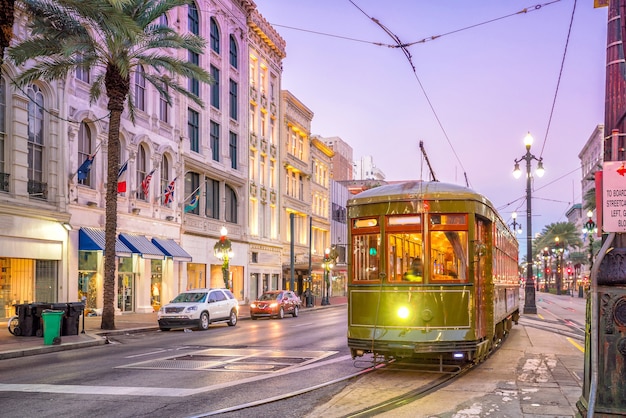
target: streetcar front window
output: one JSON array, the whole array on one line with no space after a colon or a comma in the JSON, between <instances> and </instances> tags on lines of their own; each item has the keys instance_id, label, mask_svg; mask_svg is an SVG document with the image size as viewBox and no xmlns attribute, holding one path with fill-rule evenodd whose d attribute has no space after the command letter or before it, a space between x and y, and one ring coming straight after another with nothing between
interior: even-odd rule
<instances>
[{"instance_id":1,"label":"streetcar front window","mask_svg":"<svg viewBox=\"0 0 626 418\"><path fill-rule=\"evenodd\" d=\"M380 256L381 250L380 246L381 242L380 234L366 234L362 235L353 235L353 270L352 281L380 281Z\"/></svg>"},{"instance_id":2,"label":"streetcar front window","mask_svg":"<svg viewBox=\"0 0 626 418\"><path fill-rule=\"evenodd\" d=\"M431 265L432 277L433 281L447 281L451 280L458 281L467 281L468 240L466 231L433 231L430 233Z\"/></svg>"},{"instance_id":3,"label":"streetcar front window","mask_svg":"<svg viewBox=\"0 0 626 418\"><path fill-rule=\"evenodd\" d=\"M389 276L389 281L397 281L424 282L424 267L423 262L424 258L422 232L411 232L409 233L392 233L388 234Z\"/></svg>"}]
</instances>

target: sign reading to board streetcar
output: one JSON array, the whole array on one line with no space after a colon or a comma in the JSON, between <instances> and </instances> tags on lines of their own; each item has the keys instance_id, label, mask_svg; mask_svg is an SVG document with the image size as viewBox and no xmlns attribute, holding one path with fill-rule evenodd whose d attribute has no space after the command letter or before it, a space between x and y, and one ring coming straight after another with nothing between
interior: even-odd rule
<instances>
[{"instance_id":1,"label":"sign reading to board streetcar","mask_svg":"<svg viewBox=\"0 0 626 418\"><path fill-rule=\"evenodd\" d=\"M613 161L603 163L603 200L602 204L603 222L603 232L626 232L626 162Z\"/></svg>"}]
</instances>

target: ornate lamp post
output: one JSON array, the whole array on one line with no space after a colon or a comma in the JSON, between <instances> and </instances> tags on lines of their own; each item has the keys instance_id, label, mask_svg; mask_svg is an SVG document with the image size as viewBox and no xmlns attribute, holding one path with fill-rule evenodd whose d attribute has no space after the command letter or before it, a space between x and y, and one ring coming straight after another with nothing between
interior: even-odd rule
<instances>
[{"instance_id":1,"label":"ornate lamp post","mask_svg":"<svg viewBox=\"0 0 626 418\"><path fill-rule=\"evenodd\" d=\"M330 305L329 297L330 289L330 272L334 266L335 260L337 256L335 248L326 248L324 254L322 265L324 269L324 286L322 289L323 296L322 300L321 305ZM325 295L324 292L324 287L325 289Z\"/></svg>"},{"instance_id":2,"label":"ornate lamp post","mask_svg":"<svg viewBox=\"0 0 626 418\"><path fill-rule=\"evenodd\" d=\"M545 247L542 253L542 255L544 262L544 285L545 289L544 289L547 293L548 289L548 276L549 274L548 261L550 257L550 251L548 247Z\"/></svg>"},{"instance_id":3,"label":"ornate lamp post","mask_svg":"<svg viewBox=\"0 0 626 418\"><path fill-rule=\"evenodd\" d=\"M522 233L522 226L521 224L516 222L517 214L516 212L513 212L511 216L513 220L513 221L510 225L515 233L520 234Z\"/></svg>"},{"instance_id":4,"label":"ornate lamp post","mask_svg":"<svg viewBox=\"0 0 626 418\"><path fill-rule=\"evenodd\" d=\"M533 137L528 133L524 139L524 143L526 148L526 153L518 159L514 159L515 165L513 175L517 178L521 177L521 172L519 162L526 161L526 170L527 180L526 184L527 222L526 240L527 250L527 255L526 259L527 265L527 276L525 286L525 291L524 314L537 314L537 309L535 299L535 289L532 272L532 237L532 221L531 200L532 196L531 191L531 161L536 159L537 163L536 173L538 177L542 177L544 170L542 160L535 157L530 151L531 146L533 142Z\"/></svg>"},{"instance_id":5,"label":"ornate lamp post","mask_svg":"<svg viewBox=\"0 0 626 418\"><path fill-rule=\"evenodd\" d=\"M224 288L229 288L229 261L234 255L231 242L227 237L227 231L226 227L222 227L220 231L221 236L218 242L214 246L214 254L218 259L222 260L222 271L224 283Z\"/></svg>"},{"instance_id":6,"label":"ornate lamp post","mask_svg":"<svg viewBox=\"0 0 626 418\"><path fill-rule=\"evenodd\" d=\"M560 242L560 238L557 236L555 239L555 248L554 250L556 258L556 294L561 296L562 289L563 267L563 254L564 250L563 246Z\"/></svg>"}]
</instances>

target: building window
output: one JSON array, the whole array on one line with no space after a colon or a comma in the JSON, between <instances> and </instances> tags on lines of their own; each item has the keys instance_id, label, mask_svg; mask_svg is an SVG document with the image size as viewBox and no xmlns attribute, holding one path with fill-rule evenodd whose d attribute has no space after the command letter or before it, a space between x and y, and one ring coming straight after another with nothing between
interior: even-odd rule
<instances>
[{"instance_id":1,"label":"building window","mask_svg":"<svg viewBox=\"0 0 626 418\"><path fill-rule=\"evenodd\" d=\"M199 17L197 7L194 1L188 5L188 31L195 35L199 35Z\"/></svg>"},{"instance_id":2,"label":"building window","mask_svg":"<svg viewBox=\"0 0 626 418\"><path fill-rule=\"evenodd\" d=\"M198 215L200 212L199 203L194 206L190 203L195 196L200 186L200 175L194 172L190 172L185 175L185 180L184 191L185 195L183 204L185 208L185 212L194 214Z\"/></svg>"},{"instance_id":3,"label":"building window","mask_svg":"<svg viewBox=\"0 0 626 418\"><path fill-rule=\"evenodd\" d=\"M229 52L230 64L234 69L238 68L238 48L237 43L234 36L230 34L230 47Z\"/></svg>"},{"instance_id":4,"label":"building window","mask_svg":"<svg viewBox=\"0 0 626 418\"><path fill-rule=\"evenodd\" d=\"M188 80L188 90L193 94L198 97L200 97L200 93L199 80L191 76ZM200 65L199 54L188 50L188 60L189 62L198 66Z\"/></svg>"},{"instance_id":5,"label":"building window","mask_svg":"<svg viewBox=\"0 0 626 418\"><path fill-rule=\"evenodd\" d=\"M163 155L160 168L160 194L163 194L167 188L170 182L169 175L169 165L170 167L169 161L166 155Z\"/></svg>"},{"instance_id":6,"label":"building window","mask_svg":"<svg viewBox=\"0 0 626 418\"><path fill-rule=\"evenodd\" d=\"M230 79L229 91L230 103L230 118L235 119L233 120L238 120L238 97L237 99L238 93L238 84L234 80Z\"/></svg>"},{"instance_id":7,"label":"building window","mask_svg":"<svg viewBox=\"0 0 626 418\"><path fill-rule=\"evenodd\" d=\"M162 14L159 18L159 24L164 27L168 27L169 26L168 19L166 14Z\"/></svg>"},{"instance_id":8,"label":"building window","mask_svg":"<svg viewBox=\"0 0 626 418\"><path fill-rule=\"evenodd\" d=\"M229 132L229 154L231 161L231 168L236 169L238 168L237 161L237 134L233 132Z\"/></svg>"},{"instance_id":9,"label":"building window","mask_svg":"<svg viewBox=\"0 0 626 418\"><path fill-rule=\"evenodd\" d=\"M238 220L237 215L237 199L235 191L229 186L225 184L225 195L226 193L225 200L225 220L228 222L234 223L236 224Z\"/></svg>"},{"instance_id":10,"label":"building window","mask_svg":"<svg viewBox=\"0 0 626 418\"><path fill-rule=\"evenodd\" d=\"M135 74L135 107L140 110L145 111L145 95L146 83L144 70L142 66L137 66Z\"/></svg>"},{"instance_id":11,"label":"building window","mask_svg":"<svg viewBox=\"0 0 626 418\"><path fill-rule=\"evenodd\" d=\"M47 184L43 182L44 162L44 102L43 93L38 86L30 84L27 91L29 99L28 108L28 192L30 196L42 199L47 199Z\"/></svg>"},{"instance_id":12,"label":"building window","mask_svg":"<svg viewBox=\"0 0 626 418\"><path fill-rule=\"evenodd\" d=\"M218 26L216 21L213 17L210 20L210 45L212 50L218 54L220 53L220 35Z\"/></svg>"},{"instance_id":13,"label":"building window","mask_svg":"<svg viewBox=\"0 0 626 418\"><path fill-rule=\"evenodd\" d=\"M136 195L138 199L143 200L147 200L147 196L143 191L142 183L148 172L146 152L144 147L140 145L138 149L136 161L136 180L137 190Z\"/></svg>"},{"instance_id":14,"label":"building window","mask_svg":"<svg viewBox=\"0 0 626 418\"><path fill-rule=\"evenodd\" d=\"M199 136L200 132L199 119L199 113L192 109L188 109L188 134L190 142L190 150L199 153L200 151L200 140Z\"/></svg>"},{"instance_id":15,"label":"building window","mask_svg":"<svg viewBox=\"0 0 626 418\"><path fill-rule=\"evenodd\" d=\"M83 164L91 156L92 152L92 147L91 132L86 123L82 121L79 126L77 142L78 154L78 159L77 157L78 164ZM81 178L78 179L78 183L93 188L92 186L91 175L93 167L93 160L92 165L87 173L85 178L81 179Z\"/></svg>"},{"instance_id":16,"label":"building window","mask_svg":"<svg viewBox=\"0 0 626 418\"><path fill-rule=\"evenodd\" d=\"M210 70L210 74L214 80L214 84L210 86L211 97L210 95L210 105L218 109L220 108L220 71L216 66L211 65Z\"/></svg>"},{"instance_id":17,"label":"building window","mask_svg":"<svg viewBox=\"0 0 626 418\"><path fill-rule=\"evenodd\" d=\"M220 191L219 187L220 183L216 180L206 178L206 201L205 212L207 217L215 219L219 219L220 211L219 213Z\"/></svg>"},{"instance_id":18,"label":"building window","mask_svg":"<svg viewBox=\"0 0 626 418\"><path fill-rule=\"evenodd\" d=\"M169 105L168 103L166 94L162 93L160 93L159 106L159 117L161 121L165 122L169 122ZM163 85L164 89L167 94L168 91L168 85Z\"/></svg>"},{"instance_id":19,"label":"building window","mask_svg":"<svg viewBox=\"0 0 626 418\"><path fill-rule=\"evenodd\" d=\"M85 65L80 65L76 67L76 78L81 81L88 83L90 82L90 75L89 68ZM79 54L78 58L80 59L82 58Z\"/></svg>"},{"instance_id":20,"label":"building window","mask_svg":"<svg viewBox=\"0 0 626 418\"><path fill-rule=\"evenodd\" d=\"M220 125L212 120L210 123L210 139L211 143L212 159L215 161L220 161L220 139L219 141L220 133Z\"/></svg>"}]
</instances>

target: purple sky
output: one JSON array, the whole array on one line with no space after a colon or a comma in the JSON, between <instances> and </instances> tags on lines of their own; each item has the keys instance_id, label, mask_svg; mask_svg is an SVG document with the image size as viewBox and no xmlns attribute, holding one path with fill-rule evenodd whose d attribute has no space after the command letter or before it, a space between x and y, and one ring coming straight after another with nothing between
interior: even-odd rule
<instances>
[{"instance_id":1,"label":"purple sky","mask_svg":"<svg viewBox=\"0 0 626 418\"><path fill-rule=\"evenodd\" d=\"M431 1L396 0L255 0L259 11L287 41L287 55L283 67L282 88L290 91L315 113L311 133L323 136L339 136L353 147L355 160L370 154L388 180L429 179L428 169L419 151L419 140L423 142L438 180L465 185L465 172L471 187L489 198L509 222L514 211L525 228L525 177L516 180L512 175L514 160L525 154L523 139L529 130L536 140L530 152L544 160L545 176L535 181L533 195L533 234L541 231L545 225L566 220L565 214L572 204L581 202L581 174L578 154L596 126L604 122L604 94L607 8L593 9L593 0L577 1L569 0L537 2L513 0L443 0ZM373 43L394 44L394 40L369 18L375 18L404 43L428 40L408 47L416 73L401 49L377 46ZM525 229L520 244L521 253L525 255ZM526 7L530 12L516 14Z\"/></svg>"}]
</instances>

